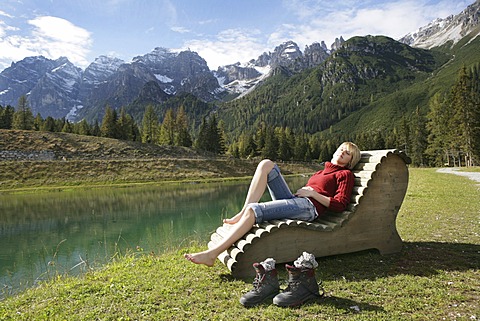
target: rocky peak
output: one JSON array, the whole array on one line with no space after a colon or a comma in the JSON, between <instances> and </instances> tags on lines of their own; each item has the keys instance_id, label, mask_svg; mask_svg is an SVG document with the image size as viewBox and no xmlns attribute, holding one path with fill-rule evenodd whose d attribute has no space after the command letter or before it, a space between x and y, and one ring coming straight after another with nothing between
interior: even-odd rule
<instances>
[{"instance_id":1,"label":"rocky peak","mask_svg":"<svg viewBox=\"0 0 480 321\"><path fill-rule=\"evenodd\" d=\"M69 61L66 57L61 57L55 61L56 67L46 72L36 83L29 93L29 97L30 105L34 114L39 113L57 118L63 117L71 110L72 106L78 105L78 98L82 77L82 70Z\"/></svg>"},{"instance_id":2,"label":"rocky peak","mask_svg":"<svg viewBox=\"0 0 480 321\"><path fill-rule=\"evenodd\" d=\"M331 50L332 52L337 50L342 46L345 41L342 36L340 38L336 38L334 42L331 46Z\"/></svg>"},{"instance_id":3,"label":"rocky peak","mask_svg":"<svg viewBox=\"0 0 480 321\"><path fill-rule=\"evenodd\" d=\"M151 65L153 64L154 65L163 63L166 59L171 59L177 56L177 53L174 52L167 48L160 47L156 47L151 52L144 55L135 57L132 59L132 63L143 63Z\"/></svg>"},{"instance_id":4,"label":"rocky peak","mask_svg":"<svg viewBox=\"0 0 480 321\"><path fill-rule=\"evenodd\" d=\"M83 76L83 82L90 84L98 84L104 81L111 75L119 69L120 65L124 64L125 62L119 58L106 56L103 55L96 58L85 70Z\"/></svg>"},{"instance_id":5,"label":"rocky peak","mask_svg":"<svg viewBox=\"0 0 480 321\"><path fill-rule=\"evenodd\" d=\"M444 45L450 42L452 46L468 34L472 33L472 38L480 34L479 25L480 0L478 0L469 6L459 14L449 16L443 19L439 18L413 32L406 35L398 40L401 42L411 46L427 49Z\"/></svg>"},{"instance_id":6,"label":"rocky peak","mask_svg":"<svg viewBox=\"0 0 480 321\"><path fill-rule=\"evenodd\" d=\"M320 43L316 42L309 46L308 45L305 47L304 54L304 66L307 68L311 68L316 66L323 62L329 55L327 48L324 42L322 40L322 43Z\"/></svg>"}]
</instances>

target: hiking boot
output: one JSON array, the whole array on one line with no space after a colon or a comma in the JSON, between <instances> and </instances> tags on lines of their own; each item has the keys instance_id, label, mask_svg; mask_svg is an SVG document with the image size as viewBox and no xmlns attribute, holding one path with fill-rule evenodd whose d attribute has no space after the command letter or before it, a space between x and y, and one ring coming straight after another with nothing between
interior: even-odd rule
<instances>
[{"instance_id":1,"label":"hiking boot","mask_svg":"<svg viewBox=\"0 0 480 321\"><path fill-rule=\"evenodd\" d=\"M259 263L254 263L253 266L256 272L256 276L253 282L253 289L247 293L243 295L240 299L241 304L247 307L251 307L259 304L268 299L272 298L279 293L279 284L276 269L266 271L263 265Z\"/></svg>"},{"instance_id":2,"label":"hiking boot","mask_svg":"<svg viewBox=\"0 0 480 321\"><path fill-rule=\"evenodd\" d=\"M288 286L286 290L274 297L273 302L276 305L284 307L299 306L309 299L321 297L318 284L315 277L315 270L312 268L299 268L287 264L286 267L288 274Z\"/></svg>"}]
</instances>

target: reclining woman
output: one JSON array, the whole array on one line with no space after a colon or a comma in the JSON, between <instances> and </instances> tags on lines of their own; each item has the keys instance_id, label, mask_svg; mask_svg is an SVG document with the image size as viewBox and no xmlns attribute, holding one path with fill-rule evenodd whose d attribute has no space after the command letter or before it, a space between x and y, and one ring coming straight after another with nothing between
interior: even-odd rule
<instances>
[{"instance_id":1,"label":"reclining woman","mask_svg":"<svg viewBox=\"0 0 480 321\"><path fill-rule=\"evenodd\" d=\"M231 224L230 234L212 248L201 252L184 255L186 259L194 263L212 267L217 257L242 237L256 224L266 221L278 219L291 219L311 221L324 213L327 209L339 212L343 211L349 203L354 183L354 176L351 170L360 161L360 150L354 143L344 142L337 149L330 162L326 162L324 169L314 174L308 181L306 185L298 190L293 195L283 178L277 165L272 161L267 159L260 162L251 181L244 205L241 211L232 218L223 220L224 224ZM272 201L258 203L266 188L270 191Z\"/></svg>"}]
</instances>

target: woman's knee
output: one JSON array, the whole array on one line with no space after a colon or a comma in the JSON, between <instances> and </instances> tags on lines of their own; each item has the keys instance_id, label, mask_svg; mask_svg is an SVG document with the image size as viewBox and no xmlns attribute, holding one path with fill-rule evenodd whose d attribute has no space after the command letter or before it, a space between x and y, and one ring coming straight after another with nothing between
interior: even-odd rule
<instances>
[{"instance_id":1,"label":"woman's knee","mask_svg":"<svg viewBox=\"0 0 480 321\"><path fill-rule=\"evenodd\" d=\"M264 159L258 164L257 168L263 172L269 173L273 168L274 168L275 164L274 162L268 159Z\"/></svg>"}]
</instances>

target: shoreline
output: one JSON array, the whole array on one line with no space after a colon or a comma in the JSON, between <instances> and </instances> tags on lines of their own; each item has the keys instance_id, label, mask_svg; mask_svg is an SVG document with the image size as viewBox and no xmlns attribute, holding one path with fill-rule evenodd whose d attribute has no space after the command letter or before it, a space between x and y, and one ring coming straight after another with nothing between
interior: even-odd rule
<instances>
[{"instance_id":1,"label":"shoreline","mask_svg":"<svg viewBox=\"0 0 480 321\"><path fill-rule=\"evenodd\" d=\"M216 158L191 159L183 158L117 159L107 160L72 160L64 161L60 160L50 161L1 161L2 172L0 172L0 195L13 194L48 192L59 192L71 190L102 188L108 187L123 188L145 185L196 184L242 180L251 178L259 161L234 159L226 157L218 157ZM290 162L286 163L278 162L285 176L292 175L310 174L317 171L321 166L317 163L299 163Z\"/></svg>"}]
</instances>

